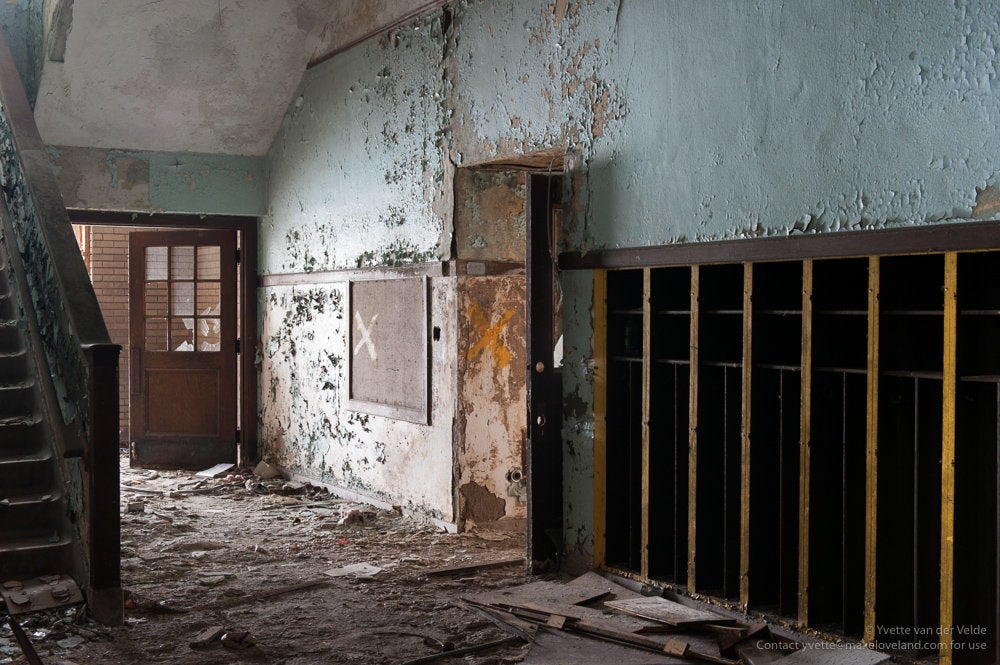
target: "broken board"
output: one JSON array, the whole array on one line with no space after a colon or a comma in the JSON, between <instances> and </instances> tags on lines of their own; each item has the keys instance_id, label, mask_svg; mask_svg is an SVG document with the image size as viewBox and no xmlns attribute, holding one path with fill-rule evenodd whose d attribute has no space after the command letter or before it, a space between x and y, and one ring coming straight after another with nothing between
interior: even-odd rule
<instances>
[{"instance_id":1,"label":"broken board","mask_svg":"<svg viewBox=\"0 0 1000 665\"><path fill-rule=\"evenodd\" d=\"M546 581L537 581L525 585L462 596L463 600L486 605L518 605L526 602L543 603L557 605L580 605L600 599L609 595L611 589L596 589L585 586L576 586Z\"/></svg>"},{"instance_id":2,"label":"broken board","mask_svg":"<svg viewBox=\"0 0 1000 665\"><path fill-rule=\"evenodd\" d=\"M514 557L516 558L503 559L492 561L485 561L471 562L444 567L425 570L422 574L430 577L445 576L467 573L471 573L483 570L519 565L525 565L525 561L524 557Z\"/></svg>"},{"instance_id":3,"label":"broken board","mask_svg":"<svg viewBox=\"0 0 1000 665\"><path fill-rule=\"evenodd\" d=\"M595 572L590 571L570 581L568 585L598 591L607 591L608 595L604 598L605 602L612 600L617 600L631 598L641 598L641 594L608 579Z\"/></svg>"},{"instance_id":4,"label":"broken board","mask_svg":"<svg viewBox=\"0 0 1000 665\"><path fill-rule=\"evenodd\" d=\"M643 597L637 598L609 601L604 604L621 612L678 627L711 623L724 624L736 623L734 620L712 612L689 607L661 597Z\"/></svg>"},{"instance_id":5,"label":"broken board","mask_svg":"<svg viewBox=\"0 0 1000 665\"><path fill-rule=\"evenodd\" d=\"M667 665L691 663L685 659L647 652L641 650L559 632L548 632L544 631L539 633L521 665L564 665L568 663L613 663L617 665Z\"/></svg>"},{"instance_id":6,"label":"broken board","mask_svg":"<svg viewBox=\"0 0 1000 665\"><path fill-rule=\"evenodd\" d=\"M835 646L824 642L824 648L804 648L791 654L780 660L781 665L877 665L888 662L891 658L886 654L872 650L858 648L854 645L839 645Z\"/></svg>"}]
</instances>

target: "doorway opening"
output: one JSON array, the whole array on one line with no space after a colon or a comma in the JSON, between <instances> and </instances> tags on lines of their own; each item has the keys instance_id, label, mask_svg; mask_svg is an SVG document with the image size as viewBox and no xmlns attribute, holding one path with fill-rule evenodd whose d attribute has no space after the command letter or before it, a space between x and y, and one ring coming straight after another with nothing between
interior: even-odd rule
<instances>
[{"instance_id":1,"label":"doorway opening","mask_svg":"<svg viewBox=\"0 0 1000 665\"><path fill-rule=\"evenodd\" d=\"M224 461L248 465L259 460L256 431L256 384L252 353L240 352L256 346L256 219L239 217L202 217L70 211L70 216L112 340L123 347L120 369L120 445L129 450L131 464L151 468L201 469Z\"/></svg>"},{"instance_id":2,"label":"doorway opening","mask_svg":"<svg viewBox=\"0 0 1000 665\"><path fill-rule=\"evenodd\" d=\"M529 565L534 572L556 566L562 547L561 448L561 336L559 284L556 276L554 242L561 199L562 158L544 154L545 174L538 173L537 156L526 156L524 161L481 165L460 169L455 176L455 227L453 253L456 261L459 337L456 503L460 522L468 529L485 521L526 533Z\"/></svg>"}]
</instances>

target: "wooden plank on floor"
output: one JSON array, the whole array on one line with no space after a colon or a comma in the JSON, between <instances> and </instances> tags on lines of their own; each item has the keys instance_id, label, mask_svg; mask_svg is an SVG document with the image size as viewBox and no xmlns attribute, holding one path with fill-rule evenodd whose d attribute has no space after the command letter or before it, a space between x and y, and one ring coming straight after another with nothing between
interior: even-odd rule
<instances>
[{"instance_id":1,"label":"wooden plank on floor","mask_svg":"<svg viewBox=\"0 0 1000 665\"><path fill-rule=\"evenodd\" d=\"M686 606L681 604L661 597L654 596L605 602L606 606L631 615L679 627L712 623L721 624L733 624L736 620L712 612Z\"/></svg>"},{"instance_id":2,"label":"wooden plank on floor","mask_svg":"<svg viewBox=\"0 0 1000 665\"><path fill-rule=\"evenodd\" d=\"M607 597L611 592L610 588L596 589L588 586L565 584L548 581L537 581L526 584L508 588L461 595L462 600L488 605L505 604L515 605L526 602L539 602L556 604L575 605L588 603Z\"/></svg>"},{"instance_id":3,"label":"wooden plank on floor","mask_svg":"<svg viewBox=\"0 0 1000 665\"><path fill-rule=\"evenodd\" d=\"M587 638L564 632L541 631L536 638L536 644L532 645L521 665L565 665L569 663L613 663L617 665L680 665L691 663L682 658L652 653L638 649Z\"/></svg>"},{"instance_id":4,"label":"wooden plank on floor","mask_svg":"<svg viewBox=\"0 0 1000 665\"><path fill-rule=\"evenodd\" d=\"M783 658L779 662L783 665L878 665L889 662L890 658L887 654L857 647L856 645L850 645L823 643L823 648L805 648Z\"/></svg>"},{"instance_id":5,"label":"wooden plank on floor","mask_svg":"<svg viewBox=\"0 0 1000 665\"><path fill-rule=\"evenodd\" d=\"M525 565L525 557L515 557L491 561L470 562L463 564L457 564L450 566L431 569L422 572L421 574L430 577L445 576L490 569Z\"/></svg>"},{"instance_id":6,"label":"wooden plank on floor","mask_svg":"<svg viewBox=\"0 0 1000 665\"><path fill-rule=\"evenodd\" d=\"M597 591L607 591L608 593L604 600L612 600L641 597L641 595L594 572L590 571L568 582L569 585L582 587Z\"/></svg>"}]
</instances>

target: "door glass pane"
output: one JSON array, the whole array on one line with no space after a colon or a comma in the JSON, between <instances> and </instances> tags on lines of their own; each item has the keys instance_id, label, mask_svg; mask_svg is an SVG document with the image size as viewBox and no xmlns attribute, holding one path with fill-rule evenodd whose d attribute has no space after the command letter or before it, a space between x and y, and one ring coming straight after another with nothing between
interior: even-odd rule
<instances>
[{"instance_id":1,"label":"door glass pane","mask_svg":"<svg viewBox=\"0 0 1000 665\"><path fill-rule=\"evenodd\" d=\"M221 331L220 318L200 318L198 321L198 328L197 332L198 340L198 351L219 351L221 342L220 335Z\"/></svg>"},{"instance_id":2,"label":"door glass pane","mask_svg":"<svg viewBox=\"0 0 1000 665\"><path fill-rule=\"evenodd\" d=\"M171 279L178 280L194 280L194 248L189 246L170 247L171 255Z\"/></svg>"},{"instance_id":3,"label":"door glass pane","mask_svg":"<svg viewBox=\"0 0 1000 665\"><path fill-rule=\"evenodd\" d=\"M172 317L170 320L170 333L171 337L170 350L175 351L194 351L194 319L190 318Z\"/></svg>"},{"instance_id":4,"label":"door glass pane","mask_svg":"<svg viewBox=\"0 0 1000 665\"><path fill-rule=\"evenodd\" d=\"M198 279L217 280L221 278L220 263L220 248L217 246L202 246L197 248L197 271Z\"/></svg>"},{"instance_id":5,"label":"door glass pane","mask_svg":"<svg viewBox=\"0 0 1000 665\"><path fill-rule=\"evenodd\" d=\"M175 316L192 315L195 313L194 308L194 282L173 282L171 285L171 302L172 314Z\"/></svg>"},{"instance_id":6,"label":"door glass pane","mask_svg":"<svg viewBox=\"0 0 1000 665\"><path fill-rule=\"evenodd\" d=\"M201 316L207 316L216 315L220 314L221 299L219 282L197 282L197 313Z\"/></svg>"},{"instance_id":7,"label":"door glass pane","mask_svg":"<svg viewBox=\"0 0 1000 665\"><path fill-rule=\"evenodd\" d=\"M147 318L145 321L145 331L144 350L149 351L168 351L167 324L167 319L165 318Z\"/></svg>"},{"instance_id":8,"label":"door glass pane","mask_svg":"<svg viewBox=\"0 0 1000 665\"><path fill-rule=\"evenodd\" d=\"M165 281L146 282L145 301L145 315L148 317L159 317L166 318L168 315L168 283Z\"/></svg>"},{"instance_id":9,"label":"door glass pane","mask_svg":"<svg viewBox=\"0 0 1000 665\"><path fill-rule=\"evenodd\" d=\"M167 247L145 247L146 280L164 280L168 278L167 265Z\"/></svg>"}]
</instances>

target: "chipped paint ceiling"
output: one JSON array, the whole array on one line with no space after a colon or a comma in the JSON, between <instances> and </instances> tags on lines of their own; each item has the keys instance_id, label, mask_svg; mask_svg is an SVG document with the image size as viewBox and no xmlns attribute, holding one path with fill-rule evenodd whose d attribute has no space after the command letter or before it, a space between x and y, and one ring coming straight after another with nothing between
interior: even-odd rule
<instances>
[{"instance_id":1,"label":"chipped paint ceiling","mask_svg":"<svg viewBox=\"0 0 1000 665\"><path fill-rule=\"evenodd\" d=\"M423 0L153 0L141 3L124 0L62 0L47 4L49 16L56 6L71 13L68 35L56 27L48 32L47 43L65 36L64 61L45 60L34 114L43 139L47 144L118 149L260 155L266 152L308 63L318 61L390 26L442 3Z\"/></svg>"}]
</instances>

